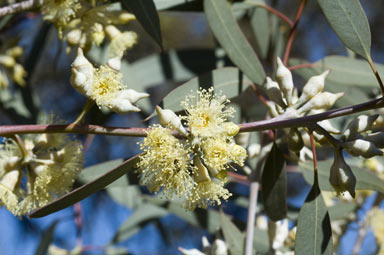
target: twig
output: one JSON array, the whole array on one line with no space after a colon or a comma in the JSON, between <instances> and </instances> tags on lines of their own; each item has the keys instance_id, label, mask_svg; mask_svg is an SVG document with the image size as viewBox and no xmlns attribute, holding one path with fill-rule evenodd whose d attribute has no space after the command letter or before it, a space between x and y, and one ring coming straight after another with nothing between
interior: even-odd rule
<instances>
[{"instance_id":1,"label":"twig","mask_svg":"<svg viewBox=\"0 0 384 255\"><path fill-rule=\"evenodd\" d=\"M372 58L370 57L368 60L370 66L378 82L381 89L382 94L384 97L384 86L379 74L378 73L373 62Z\"/></svg>"},{"instance_id":2,"label":"twig","mask_svg":"<svg viewBox=\"0 0 384 255\"><path fill-rule=\"evenodd\" d=\"M313 156L313 161L314 171L317 171L317 158L316 149L313 133L311 133L310 136L311 147Z\"/></svg>"},{"instance_id":3,"label":"twig","mask_svg":"<svg viewBox=\"0 0 384 255\"><path fill-rule=\"evenodd\" d=\"M244 2L247 4L254 5L254 6L263 8L275 15L281 19L285 22L292 28L294 24L292 20L285 15L274 8L266 4L256 3L248 1Z\"/></svg>"},{"instance_id":4,"label":"twig","mask_svg":"<svg viewBox=\"0 0 384 255\"><path fill-rule=\"evenodd\" d=\"M0 17L2 17L6 15L13 14L23 11L26 11L34 8L40 5L40 0L29 0L21 2L17 3L14 3L10 5L6 6L0 8Z\"/></svg>"},{"instance_id":5,"label":"twig","mask_svg":"<svg viewBox=\"0 0 384 255\"><path fill-rule=\"evenodd\" d=\"M250 177L254 180L251 180L250 188L250 192L249 203L247 221L246 238L245 251L245 255L252 255L253 253L253 238L254 234L255 220L257 209L257 205L258 193L260 184L257 177L253 177L253 176L257 176L258 171L254 171L252 176Z\"/></svg>"},{"instance_id":6,"label":"twig","mask_svg":"<svg viewBox=\"0 0 384 255\"><path fill-rule=\"evenodd\" d=\"M338 149L340 147L341 143L338 139L334 138L329 132L319 125L320 124L315 123L313 126L314 130L317 132L322 134L326 138L328 142L330 142L335 149Z\"/></svg>"},{"instance_id":7,"label":"twig","mask_svg":"<svg viewBox=\"0 0 384 255\"><path fill-rule=\"evenodd\" d=\"M310 68L314 66L315 65L317 64L314 63L304 63L302 64L294 65L287 68L291 71L298 69L306 68Z\"/></svg>"},{"instance_id":8,"label":"twig","mask_svg":"<svg viewBox=\"0 0 384 255\"><path fill-rule=\"evenodd\" d=\"M291 29L289 34L288 39L286 46L283 60L283 64L286 66L288 61L294 39L297 31L297 27L307 1L308 0L302 0L297 11L294 23Z\"/></svg>"}]
</instances>

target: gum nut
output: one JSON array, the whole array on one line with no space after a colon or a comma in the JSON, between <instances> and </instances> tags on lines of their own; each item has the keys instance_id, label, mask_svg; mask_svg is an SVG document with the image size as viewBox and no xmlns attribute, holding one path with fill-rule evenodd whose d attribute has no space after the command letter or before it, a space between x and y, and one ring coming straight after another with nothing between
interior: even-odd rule
<instances>
[{"instance_id":1,"label":"gum nut","mask_svg":"<svg viewBox=\"0 0 384 255\"><path fill-rule=\"evenodd\" d=\"M311 77L308 81L304 86L302 92L302 94L299 100L299 101L303 101L301 103L311 98L321 92L323 92L322 91L324 87L325 79L329 73L331 71L329 70L326 71L319 75Z\"/></svg>"},{"instance_id":2,"label":"gum nut","mask_svg":"<svg viewBox=\"0 0 384 255\"><path fill-rule=\"evenodd\" d=\"M346 129L344 132L343 136L347 138L358 133L364 132L370 130L375 122L379 116L378 114L377 114L369 116L367 115L361 115L354 119L348 124Z\"/></svg>"},{"instance_id":3,"label":"gum nut","mask_svg":"<svg viewBox=\"0 0 384 255\"><path fill-rule=\"evenodd\" d=\"M330 170L330 174L329 181L330 183L338 194L343 193L347 190L353 198L355 197L355 193L356 179L351 169L345 161L341 151L342 150L335 152L335 158Z\"/></svg>"},{"instance_id":4,"label":"gum nut","mask_svg":"<svg viewBox=\"0 0 384 255\"><path fill-rule=\"evenodd\" d=\"M379 150L374 144L368 141L361 139L356 139L356 140L343 143L343 147L351 154L355 156L362 156L365 158L370 158L376 156L381 156L383 155L383 151Z\"/></svg>"},{"instance_id":5,"label":"gum nut","mask_svg":"<svg viewBox=\"0 0 384 255\"><path fill-rule=\"evenodd\" d=\"M322 120L324 121L319 121L318 124L319 125L323 128L330 133L335 134L340 134L341 132L341 131L333 127L330 121L328 120Z\"/></svg>"},{"instance_id":6,"label":"gum nut","mask_svg":"<svg viewBox=\"0 0 384 255\"><path fill-rule=\"evenodd\" d=\"M134 104L135 103L141 99L144 98L149 97L149 94L147 93L142 92L138 92L132 89L126 89L122 91L121 92L122 97L127 99L132 103Z\"/></svg>"},{"instance_id":7,"label":"gum nut","mask_svg":"<svg viewBox=\"0 0 384 255\"><path fill-rule=\"evenodd\" d=\"M112 101L109 106L108 104L107 106L109 109L115 112L120 113L136 112L140 112L141 110L141 109L131 104L129 100L116 98L117 99L112 100Z\"/></svg>"},{"instance_id":8,"label":"gum nut","mask_svg":"<svg viewBox=\"0 0 384 255\"><path fill-rule=\"evenodd\" d=\"M277 58L277 65L278 67L276 71L276 79L278 83L280 86L280 88L287 100L289 105L291 105L291 99L294 86L291 71L286 67L285 67L280 58Z\"/></svg>"}]
</instances>

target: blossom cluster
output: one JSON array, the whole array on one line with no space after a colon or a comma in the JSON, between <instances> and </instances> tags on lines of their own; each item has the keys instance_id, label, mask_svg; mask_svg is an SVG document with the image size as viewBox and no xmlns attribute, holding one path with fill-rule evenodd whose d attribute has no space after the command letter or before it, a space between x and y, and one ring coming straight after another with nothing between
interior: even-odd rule
<instances>
[{"instance_id":1,"label":"blossom cluster","mask_svg":"<svg viewBox=\"0 0 384 255\"><path fill-rule=\"evenodd\" d=\"M87 52L93 44L99 46L107 36L111 41L109 49L111 57L123 55L125 50L132 47L137 41L137 34L130 31L121 32L116 25L123 25L135 19L134 15L124 11L114 9L112 5L108 4L104 1L74 0L44 0L41 9L45 20L52 22L58 30L59 37L67 41L69 47L78 46Z\"/></svg>"},{"instance_id":2,"label":"blossom cluster","mask_svg":"<svg viewBox=\"0 0 384 255\"><path fill-rule=\"evenodd\" d=\"M16 215L23 215L39 207L43 206L57 197L62 195L70 189L77 175L83 167L83 161L82 146L80 142L70 140L66 135L60 134L41 134L37 135L31 135L19 139L18 143L10 139L6 139L4 144L0 145L0 204Z\"/></svg>"},{"instance_id":3,"label":"blossom cluster","mask_svg":"<svg viewBox=\"0 0 384 255\"><path fill-rule=\"evenodd\" d=\"M98 68L95 68L84 55L82 49L78 47L78 52L77 56L72 64L72 69L71 84L77 91L92 100L96 102L99 107L106 107L113 111L120 113L132 112L137 112L141 110L133 105L139 100L148 96L150 94L138 92L132 89L128 89L122 82L122 75L120 71L121 61L120 57L114 57L107 61L106 65Z\"/></svg>"},{"instance_id":4,"label":"blossom cluster","mask_svg":"<svg viewBox=\"0 0 384 255\"><path fill-rule=\"evenodd\" d=\"M163 196L170 198L176 196L184 199L184 208L191 210L197 207L205 208L209 205L220 204L222 199L227 199L231 194L223 185L227 182L227 171L233 163L242 166L247 155L244 148L234 143L233 137L239 132L239 126L226 120L234 113L233 108L225 106L229 101L222 94L214 94L212 88L208 90L200 89L196 96L190 94L182 104L187 115L179 117L173 111L156 107L160 125L155 125L150 128L141 146L145 153L141 156L138 165L139 172L141 176L141 182L154 192L162 191ZM173 130L177 130L181 139L174 137ZM189 128L185 128L183 123Z\"/></svg>"}]
</instances>

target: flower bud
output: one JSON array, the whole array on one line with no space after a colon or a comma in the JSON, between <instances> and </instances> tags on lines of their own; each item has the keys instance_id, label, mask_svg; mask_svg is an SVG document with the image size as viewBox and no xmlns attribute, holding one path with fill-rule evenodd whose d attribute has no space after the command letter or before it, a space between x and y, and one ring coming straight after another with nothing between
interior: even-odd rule
<instances>
[{"instance_id":1,"label":"flower bud","mask_svg":"<svg viewBox=\"0 0 384 255\"><path fill-rule=\"evenodd\" d=\"M319 125L323 128L328 132L334 134L340 134L341 132L341 131L333 127L330 121L328 120L323 120L316 123Z\"/></svg>"},{"instance_id":2,"label":"flower bud","mask_svg":"<svg viewBox=\"0 0 384 255\"><path fill-rule=\"evenodd\" d=\"M212 245L211 252L210 254L215 255L227 255L228 253L228 249L226 244L223 240L219 239L216 239L213 243Z\"/></svg>"},{"instance_id":3,"label":"flower bud","mask_svg":"<svg viewBox=\"0 0 384 255\"><path fill-rule=\"evenodd\" d=\"M15 82L20 85L23 86L25 85L25 81L24 78L27 74L24 68L21 64L16 63L13 67L13 77L12 77Z\"/></svg>"},{"instance_id":4,"label":"flower bud","mask_svg":"<svg viewBox=\"0 0 384 255\"><path fill-rule=\"evenodd\" d=\"M303 148L304 144L301 134L297 129L291 128L289 131L287 138L288 142L288 148L293 151L298 152Z\"/></svg>"},{"instance_id":5,"label":"flower bud","mask_svg":"<svg viewBox=\"0 0 384 255\"><path fill-rule=\"evenodd\" d=\"M292 97L294 85L293 83L292 74L290 70L286 67L285 67L280 58L277 58L277 62L276 79L279 85L282 92L286 99L289 106L292 105Z\"/></svg>"},{"instance_id":6,"label":"flower bud","mask_svg":"<svg viewBox=\"0 0 384 255\"><path fill-rule=\"evenodd\" d=\"M277 82L271 81L273 80L269 77L267 77L266 80L266 85L265 87L266 93L270 100L271 100L285 109L286 105L283 100L282 94L280 90L280 88Z\"/></svg>"},{"instance_id":7,"label":"flower bud","mask_svg":"<svg viewBox=\"0 0 384 255\"><path fill-rule=\"evenodd\" d=\"M19 46L16 46L11 48L6 51L6 55L16 58L21 56L23 53L23 48Z\"/></svg>"},{"instance_id":8,"label":"flower bud","mask_svg":"<svg viewBox=\"0 0 384 255\"><path fill-rule=\"evenodd\" d=\"M274 117L278 116L279 114L276 109L276 104L274 102L268 101L267 101L265 105L266 105L268 111L271 116Z\"/></svg>"},{"instance_id":9,"label":"flower bud","mask_svg":"<svg viewBox=\"0 0 384 255\"><path fill-rule=\"evenodd\" d=\"M338 151L335 151L334 161L331 167L330 171L330 175L329 179L330 183L338 194L348 191L350 195L354 198L355 197L355 193L356 179L351 169L347 164L345 161L341 150L336 150Z\"/></svg>"},{"instance_id":10,"label":"flower bud","mask_svg":"<svg viewBox=\"0 0 384 255\"><path fill-rule=\"evenodd\" d=\"M382 156L384 152L380 150L374 145L375 144L368 141L360 139L355 139L357 140L346 142L345 141L342 145L347 151L349 153L354 156L363 156L364 158L368 158L376 156Z\"/></svg>"},{"instance_id":11,"label":"flower bud","mask_svg":"<svg viewBox=\"0 0 384 255\"><path fill-rule=\"evenodd\" d=\"M99 23L94 23L92 27L91 28L92 32L91 33L92 40L96 46L98 46L103 42L105 37L105 33L103 29L103 25Z\"/></svg>"},{"instance_id":12,"label":"flower bud","mask_svg":"<svg viewBox=\"0 0 384 255\"><path fill-rule=\"evenodd\" d=\"M142 99L150 96L148 95L150 94L142 92L138 92L132 89L126 89L120 92L122 98L128 99L132 104L133 104Z\"/></svg>"},{"instance_id":13,"label":"flower bud","mask_svg":"<svg viewBox=\"0 0 384 255\"><path fill-rule=\"evenodd\" d=\"M233 144L230 145L229 150L230 155L229 156L231 160L241 166L242 166L244 161L247 156L247 151L241 146L233 143Z\"/></svg>"},{"instance_id":14,"label":"flower bud","mask_svg":"<svg viewBox=\"0 0 384 255\"><path fill-rule=\"evenodd\" d=\"M68 44L74 46L79 44L82 37L82 31L79 29L72 29L67 35L67 40Z\"/></svg>"},{"instance_id":15,"label":"flower bud","mask_svg":"<svg viewBox=\"0 0 384 255\"><path fill-rule=\"evenodd\" d=\"M133 105L130 101L126 99L121 97L119 92L117 92L114 97L116 97L110 101L106 106L111 110L118 113L139 112L141 111L141 109Z\"/></svg>"},{"instance_id":16,"label":"flower bud","mask_svg":"<svg viewBox=\"0 0 384 255\"><path fill-rule=\"evenodd\" d=\"M261 145L256 143L254 143L249 146L247 151L248 151L249 158L253 158L259 155L261 150Z\"/></svg>"},{"instance_id":17,"label":"flower bud","mask_svg":"<svg viewBox=\"0 0 384 255\"><path fill-rule=\"evenodd\" d=\"M298 104L302 104L304 103L322 91L324 87L325 78L326 78L330 71L329 69L321 74L316 76L311 77L308 81L304 86L302 92L302 93L299 99Z\"/></svg>"},{"instance_id":18,"label":"flower bud","mask_svg":"<svg viewBox=\"0 0 384 255\"><path fill-rule=\"evenodd\" d=\"M334 93L327 92L323 92L319 94L318 94L308 101L308 102L298 109L298 112L301 113L301 114L313 109L327 109L333 106L338 99L344 95L344 93L342 92L334 94Z\"/></svg>"},{"instance_id":19,"label":"flower bud","mask_svg":"<svg viewBox=\"0 0 384 255\"><path fill-rule=\"evenodd\" d=\"M20 157L16 156L9 156L11 157L7 157L3 163L3 167L5 171L7 171L14 170L19 163L20 163L21 159Z\"/></svg>"},{"instance_id":20,"label":"flower bud","mask_svg":"<svg viewBox=\"0 0 384 255\"><path fill-rule=\"evenodd\" d=\"M108 36L110 39L111 40L122 33L120 31L116 26L112 25L108 25L105 27L105 31Z\"/></svg>"},{"instance_id":21,"label":"flower bud","mask_svg":"<svg viewBox=\"0 0 384 255\"><path fill-rule=\"evenodd\" d=\"M349 123L346 129L343 134L344 139L353 139L356 135L356 134L367 131L372 129L372 126L378 117L380 115L376 114L369 116L365 115L361 115L356 118Z\"/></svg>"},{"instance_id":22,"label":"flower bud","mask_svg":"<svg viewBox=\"0 0 384 255\"><path fill-rule=\"evenodd\" d=\"M5 72L1 70L0 71L0 88L7 88L9 85L9 81L7 76Z\"/></svg>"},{"instance_id":23,"label":"flower bud","mask_svg":"<svg viewBox=\"0 0 384 255\"><path fill-rule=\"evenodd\" d=\"M125 12L124 12L120 14L118 18L120 23L121 24L125 24L132 20L135 20L135 16L133 14Z\"/></svg>"},{"instance_id":24,"label":"flower bud","mask_svg":"<svg viewBox=\"0 0 384 255\"><path fill-rule=\"evenodd\" d=\"M188 133L182 125L180 118L171 110L167 109L163 109L159 106L156 106L156 111L158 115L160 124L164 126L168 126L169 125L173 128L177 130L182 134L185 136L188 136Z\"/></svg>"},{"instance_id":25,"label":"flower bud","mask_svg":"<svg viewBox=\"0 0 384 255\"><path fill-rule=\"evenodd\" d=\"M19 170L12 170L8 172L1 178L0 184L4 186L10 190L13 191L18 182L19 182L20 172Z\"/></svg>"},{"instance_id":26,"label":"flower bud","mask_svg":"<svg viewBox=\"0 0 384 255\"><path fill-rule=\"evenodd\" d=\"M230 136L234 136L237 135L240 129L240 127L234 123L232 122L227 122L223 123L223 124L226 135Z\"/></svg>"},{"instance_id":27,"label":"flower bud","mask_svg":"<svg viewBox=\"0 0 384 255\"><path fill-rule=\"evenodd\" d=\"M10 56L6 55L0 55L0 64L2 64L4 66L9 68L14 66L16 62L14 58Z\"/></svg>"},{"instance_id":28,"label":"flower bud","mask_svg":"<svg viewBox=\"0 0 384 255\"><path fill-rule=\"evenodd\" d=\"M119 72L121 68L121 56L117 56L112 58L107 61L106 66L117 72Z\"/></svg>"},{"instance_id":29,"label":"flower bud","mask_svg":"<svg viewBox=\"0 0 384 255\"><path fill-rule=\"evenodd\" d=\"M77 56L71 66L72 66L72 73L70 81L73 87L80 93L88 97L92 96L93 83L94 77L94 72L95 70L92 64L85 57L81 48L78 48Z\"/></svg>"},{"instance_id":30,"label":"flower bud","mask_svg":"<svg viewBox=\"0 0 384 255\"><path fill-rule=\"evenodd\" d=\"M197 184L198 183L206 181L210 181L211 179L209 175L208 170L202 163L199 157L198 156L194 156L193 162L195 167L196 167L196 171L194 173L194 180Z\"/></svg>"},{"instance_id":31,"label":"flower bud","mask_svg":"<svg viewBox=\"0 0 384 255\"><path fill-rule=\"evenodd\" d=\"M377 148L384 148L384 133L382 132L375 132L377 133L368 134L368 135L363 137L363 141L364 140L374 143Z\"/></svg>"}]
</instances>

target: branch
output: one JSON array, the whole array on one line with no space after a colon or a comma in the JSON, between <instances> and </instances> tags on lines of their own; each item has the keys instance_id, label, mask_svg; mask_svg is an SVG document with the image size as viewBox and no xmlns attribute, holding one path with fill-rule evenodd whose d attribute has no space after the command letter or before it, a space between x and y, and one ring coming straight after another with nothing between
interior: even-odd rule
<instances>
[{"instance_id":1,"label":"branch","mask_svg":"<svg viewBox=\"0 0 384 255\"><path fill-rule=\"evenodd\" d=\"M29 10L34 8L40 5L41 1L42 0L29 0L17 3L16 3L6 6L0 8L0 17L2 17L6 15L13 14L23 11Z\"/></svg>"}]
</instances>

